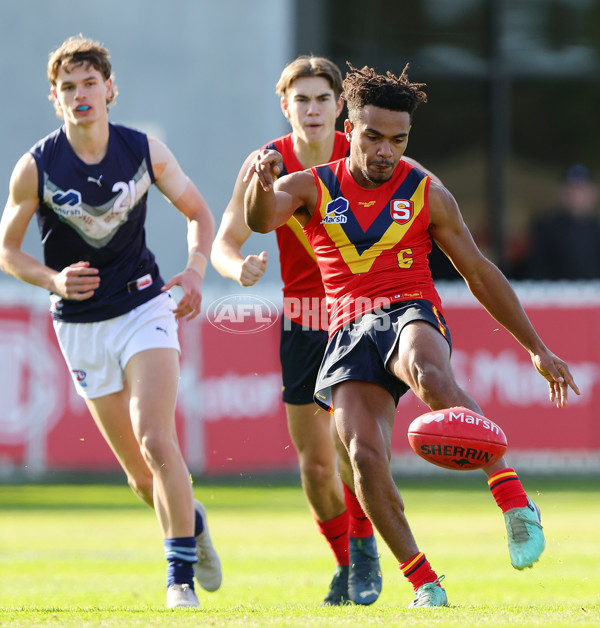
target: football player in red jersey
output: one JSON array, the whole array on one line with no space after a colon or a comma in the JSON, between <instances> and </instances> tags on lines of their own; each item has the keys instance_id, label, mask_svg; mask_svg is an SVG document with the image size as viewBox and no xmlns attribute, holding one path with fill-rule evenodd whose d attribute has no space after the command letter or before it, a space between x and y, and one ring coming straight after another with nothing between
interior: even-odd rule
<instances>
[{"instance_id":1,"label":"football player in red jersey","mask_svg":"<svg viewBox=\"0 0 600 628\"><path fill-rule=\"evenodd\" d=\"M284 307L281 332L280 357L282 366L283 394L289 432L298 456L303 490L318 527L329 543L338 565L323 603L327 605L347 604L351 599L362 604L374 603L381 590L381 574L375 540L371 523L362 510L353 492L352 473L346 456L342 459L338 474L336 446L329 414L313 402L316 375L327 343L327 329L323 287L319 269L309 244L296 221L279 226L276 231L283 283ZM344 135L335 131L335 123L343 108L341 70L329 59L313 56L300 56L285 67L276 87L283 113L291 125L292 132L267 144L285 156L280 176L346 156L350 147ZM241 249L251 233L244 219L243 199L247 184L242 179L259 151L253 151L243 163L212 248L211 261L219 273L245 286L253 286L266 271L267 253L244 255ZM344 456L346 449L338 447Z\"/></svg>"},{"instance_id":2,"label":"football player in red jersey","mask_svg":"<svg viewBox=\"0 0 600 628\"><path fill-rule=\"evenodd\" d=\"M343 84L349 113L344 129L351 146L349 158L277 179L282 163L281 155L274 150L262 150L253 160L246 175L249 184L245 199L246 222L255 231L267 233L294 217L300 223L317 256L327 296L330 324L330 339L317 381L315 401L333 411L337 428L351 459L356 497L398 561L416 594L411 607L446 606L447 596L425 555L419 551L404 513L404 506L389 469L392 430L398 398L410 389L433 410L461 405L481 413L478 404L456 383L450 361L451 338L426 260L434 239L456 267L477 299L528 351L537 371L548 380L551 401L559 407L566 405L568 388L580 394L566 363L549 351L533 328L508 280L478 249L449 190L403 160L415 108L427 99L421 84L411 83L405 73L380 75L367 66L360 70L352 67ZM512 565L519 570L537 561L545 545L538 509L526 494L517 475L504 458L484 470L494 498L504 514Z\"/></svg>"},{"instance_id":3,"label":"football player in red jersey","mask_svg":"<svg viewBox=\"0 0 600 628\"><path fill-rule=\"evenodd\" d=\"M336 558L337 568L324 602L328 605L344 604L349 600L359 604L373 604L381 589L381 574L372 526L354 495L352 471L344 448L331 424L330 415L313 402L316 375L327 343L327 316L324 305L325 296L320 273L314 254L297 221L293 219L276 229L284 298L280 350L283 384L283 394L289 431L298 456L302 485L310 508L320 530L328 541ZM335 131L335 123L342 110L342 74L336 64L326 58L302 55L284 68L276 87L283 113L291 125L291 132L267 144L282 154L283 160L279 176L345 157L350 149L345 134ZM245 286L253 286L264 273L267 265L267 253L244 255L241 249L251 233L244 219L243 198L248 184L242 180L259 151L254 151L246 159L239 172L234 188L212 248L211 261L219 273ZM336 445L341 453L338 477Z\"/></svg>"}]
</instances>

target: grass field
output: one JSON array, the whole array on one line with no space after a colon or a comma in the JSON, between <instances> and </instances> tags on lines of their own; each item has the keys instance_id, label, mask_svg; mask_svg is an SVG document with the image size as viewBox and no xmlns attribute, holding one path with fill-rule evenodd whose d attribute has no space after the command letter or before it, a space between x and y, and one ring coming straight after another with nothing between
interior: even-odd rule
<instances>
[{"instance_id":1,"label":"grass field","mask_svg":"<svg viewBox=\"0 0 600 628\"><path fill-rule=\"evenodd\" d=\"M139 503L127 487L116 485L0 485L0 626L336 626L599 626L600 620L600 483L597 478L557 481L549 478L525 479L525 486L541 507L548 548L535 568L518 573L509 564L503 520L481 476L450 484L447 480L398 480L418 542L438 573L444 575L451 608L407 610L413 594L386 546L379 542L385 584L380 599L370 607L319 608L334 569L333 557L311 519L302 494L297 486L251 482L244 485L195 483L195 494L208 508L211 532L224 566L224 584L217 593L199 592L202 608L165 610L165 566L158 526L151 511Z\"/></svg>"}]
</instances>

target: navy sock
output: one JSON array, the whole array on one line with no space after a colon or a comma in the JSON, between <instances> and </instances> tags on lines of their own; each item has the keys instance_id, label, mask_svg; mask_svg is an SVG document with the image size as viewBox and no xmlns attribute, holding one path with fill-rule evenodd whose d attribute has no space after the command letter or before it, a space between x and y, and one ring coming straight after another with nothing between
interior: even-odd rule
<instances>
[{"instance_id":1,"label":"navy sock","mask_svg":"<svg viewBox=\"0 0 600 628\"><path fill-rule=\"evenodd\" d=\"M164 545L165 557L168 561L167 572L167 587L174 583L181 584L187 584L194 588L193 579L193 564L197 562L196 549L196 541L194 537L178 537L164 539Z\"/></svg>"},{"instance_id":2,"label":"navy sock","mask_svg":"<svg viewBox=\"0 0 600 628\"><path fill-rule=\"evenodd\" d=\"M197 536L196 537L203 532L204 528L204 522L202 518L202 517L197 509L194 509L195 521L195 525L194 536Z\"/></svg>"}]
</instances>

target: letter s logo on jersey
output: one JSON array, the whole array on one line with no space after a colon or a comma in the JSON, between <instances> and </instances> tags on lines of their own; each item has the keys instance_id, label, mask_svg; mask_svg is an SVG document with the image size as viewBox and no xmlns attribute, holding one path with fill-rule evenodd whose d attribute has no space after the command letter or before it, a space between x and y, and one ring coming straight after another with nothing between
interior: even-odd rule
<instances>
[{"instance_id":1,"label":"letter s logo on jersey","mask_svg":"<svg viewBox=\"0 0 600 628\"><path fill-rule=\"evenodd\" d=\"M412 218L414 214L414 206L412 201L403 199L393 199L390 203L390 211L392 219L399 224L403 225L409 222Z\"/></svg>"}]
</instances>

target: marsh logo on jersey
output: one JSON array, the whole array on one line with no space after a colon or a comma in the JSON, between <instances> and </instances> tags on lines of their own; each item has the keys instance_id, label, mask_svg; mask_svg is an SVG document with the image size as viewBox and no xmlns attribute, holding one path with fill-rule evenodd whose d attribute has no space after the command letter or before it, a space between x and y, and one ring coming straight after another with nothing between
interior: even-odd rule
<instances>
[{"instance_id":1,"label":"marsh logo on jersey","mask_svg":"<svg viewBox=\"0 0 600 628\"><path fill-rule=\"evenodd\" d=\"M82 200L80 192L74 189L70 189L66 191L57 191L52 195L51 199L54 210L61 216L78 216L82 214L81 204Z\"/></svg>"},{"instance_id":2,"label":"marsh logo on jersey","mask_svg":"<svg viewBox=\"0 0 600 628\"><path fill-rule=\"evenodd\" d=\"M347 222L347 216L343 215L348 209L349 205L347 199L343 197L339 197L327 203L325 215L320 224L343 224Z\"/></svg>"},{"instance_id":3,"label":"marsh logo on jersey","mask_svg":"<svg viewBox=\"0 0 600 628\"><path fill-rule=\"evenodd\" d=\"M402 225L408 223L412 218L414 214L414 205L412 201L403 199L395 199L390 202L390 211L392 219L397 223Z\"/></svg>"}]
</instances>

